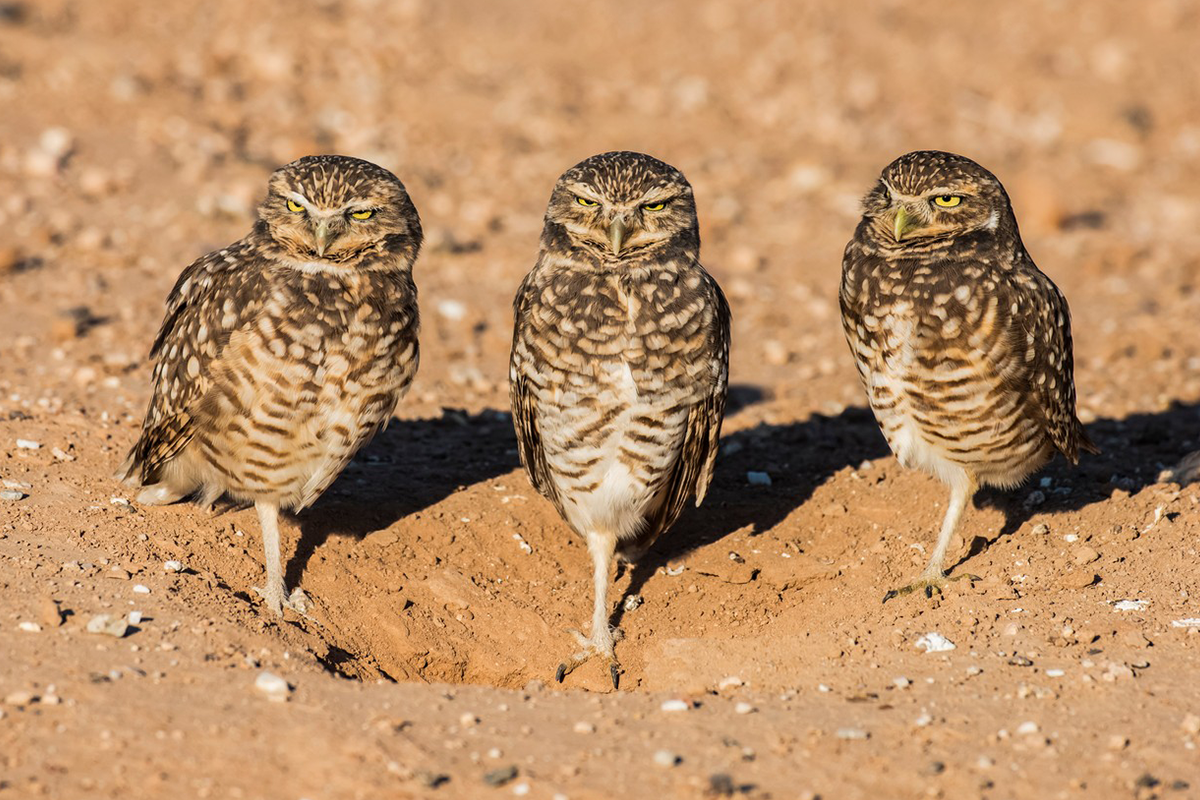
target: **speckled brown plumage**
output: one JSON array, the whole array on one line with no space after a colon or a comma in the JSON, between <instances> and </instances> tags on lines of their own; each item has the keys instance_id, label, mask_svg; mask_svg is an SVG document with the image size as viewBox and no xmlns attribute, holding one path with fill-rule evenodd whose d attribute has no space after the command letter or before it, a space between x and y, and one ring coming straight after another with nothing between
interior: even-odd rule
<instances>
[{"instance_id":1,"label":"speckled brown plumage","mask_svg":"<svg viewBox=\"0 0 1200 800\"><path fill-rule=\"evenodd\" d=\"M587 540L594 567L595 600L591 637L577 636L585 649L559 667L558 680L594 654L608 659L615 686L617 673L606 593L612 557L634 560L676 521L690 495L700 504L711 480L726 396L730 312L718 285L699 263L699 238L692 189L679 170L641 153L616 152L593 156L565 173L555 186L546 215L538 262L522 283L514 303L515 325L511 364L511 399L521 458L536 489L552 501L568 524Z\"/></svg>"},{"instance_id":2,"label":"speckled brown plumage","mask_svg":"<svg viewBox=\"0 0 1200 800\"><path fill-rule=\"evenodd\" d=\"M118 474L131 485L143 487L138 499L145 503L169 503L192 494L205 506L224 494L256 504L262 525L268 575L263 594L268 606L279 613L285 600L279 553L277 518L280 508L299 510L312 504L389 417L416 373L418 312L412 269L422 238L419 217L399 179L374 164L340 155L303 158L273 173L253 231L242 240L193 262L181 275L168 299L166 317L152 349L154 389L141 435Z\"/></svg>"},{"instance_id":3,"label":"speckled brown plumage","mask_svg":"<svg viewBox=\"0 0 1200 800\"><path fill-rule=\"evenodd\" d=\"M888 166L864 202L864 216L845 252L840 295L844 330L875 416L893 452L904 465L924 469L950 485L951 499L939 538L926 570L917 582L887 596L920 588L937 591L945 580L944 563L947 547L968 500L979 485L1014 487L1058 453L1076 463L1080 450L1096 452L1076 416L1070 317L1065 297L1026 253L1006 191L992 174L964 156L921 150L901 157Z\"/></svg>"}]
</instances>

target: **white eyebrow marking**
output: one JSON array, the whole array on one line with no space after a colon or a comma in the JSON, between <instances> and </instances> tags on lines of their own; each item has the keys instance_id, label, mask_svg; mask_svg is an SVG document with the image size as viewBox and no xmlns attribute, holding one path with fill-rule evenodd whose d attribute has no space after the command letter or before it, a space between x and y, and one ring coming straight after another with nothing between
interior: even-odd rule
<instances>
[{"instance_id":1,"label":"white eyebrow marking","mask_svg":"<svg viewBox=\"0 0 1200 800\"><path fill-rule=\"evenodd\" d=\"M310 211L315 211L313 204L303 195L297 192L289 191L287 194L288 197L303 206Z\"/></svg>"}]
</instances>

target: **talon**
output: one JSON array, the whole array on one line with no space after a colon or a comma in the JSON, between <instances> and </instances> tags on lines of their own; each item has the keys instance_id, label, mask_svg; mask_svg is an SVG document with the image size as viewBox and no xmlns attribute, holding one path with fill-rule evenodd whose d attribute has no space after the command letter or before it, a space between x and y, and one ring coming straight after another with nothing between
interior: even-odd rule
<instances>
[{"instance_id":1,"label":"talon","mask_svg":"<svg viewBox=\"0 0 1200 800\"><path fill-rule=\"evenodd\" d=\"M896 590L889 590L883 597L882 603L886 604L890 600L899 596L899 592Z\"/></svg>"},{"instance_id":2,"label":"talon","mask_svg":"<svg viewBox=\"0 0 1200 800\"><path fill-rule=\"evenodd\" d=\"M558 683L562 683L567 675L567 665L561 662L556 671L555 678Z\"/></svg>"},{"instance_id":3,"label":"talon","mask_svg":"<svg viewBox=\"0 0 1200 800\"><path fill-rule=\"evenodd\" d=\"M932 585L927 584L925 587L925 595L927 599L931 599L933 595L933 589Z\"/></svg>"},{"instance_id":4,"label":"talon","mask_svg":"<svg viewBox=\"0 0 1200 800\"><path fill-rule=\"evenodd\" d=\"M610 665L610 676L614 690L619 690L619 664L614 663Z\"/></svg>"}]
</instances>

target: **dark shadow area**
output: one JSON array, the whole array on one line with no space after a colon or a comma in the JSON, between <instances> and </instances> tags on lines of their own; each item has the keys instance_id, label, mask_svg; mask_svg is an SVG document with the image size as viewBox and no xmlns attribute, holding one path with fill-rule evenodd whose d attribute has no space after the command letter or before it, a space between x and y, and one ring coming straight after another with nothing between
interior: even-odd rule
<instances>
[{"instance_id":1,"label":"dark shadow area","mask_svg":"<svg viewBox=\"0 0 1200 800\"><path fill-rule=\"evenodd\" d=\"M727 396L725 412L726 418L731 417L746 408L771 399L771 394L761 387L748 384L734 384L729 386Z\"/></svg>"},{"instance_id":2,"label":"dark shadow area","mask_svg":"<svg viewBox=\"0 0 1200 800\"><path fill-rule=\"evenodd\" d=\"M510 413L490 409L474 415L446 408L440 418L413 420L394 420L360 453L319 501L296 518L302 533L295 553L286 566L286 584L297 586L312 555L330 536L343 535L361 538L431 506L460 489L507 473L520 466Z\"/></svg>"},{"instance_id":3,"label":"dark shadow area","mask_svg":"<svg viewBox=\"0 0 1200 800\"><path fill-rule=\"evenodd\" d=\"M1138 413L1123 419L1103 418L1085 426L1089 436L1102 452L1098 455L1082 454L1079 465L1072 465L1059 456L1019 488L1007 491L989 488L977 492L974 506L1000 509L1005 515L1005 524L990 541L978 536L957 566L1003 538L1016 532L1035 515L1074 511L1107 499L1117 490L1134 494L1157 481L1161 473L1174 467L1184 456L1200 447L1200 406L1175 403L1162 412Z\"/></svg>"},{"instance_id":4,"label":"dark shadow area","mask_svg":"<svg viewBox=\"0 0 1200 800\"><path fill-rule=\"evenodd\" d=\"M713 481L701 509L690 506L674 526L634 565L627 594L637 594L659 567L695 549L710 544L746 526L752 526L754 536L764 533L784 520L836 472L848 466L855 467L864 461L890 456L890 451L869 409L856 406L834 416L816 414L803 421L785 424L760 424L752 428L724 435ZM771 486L749 486L747 472L766 472L771 480ZM612 623L619 624L624 608L619 604Z\"/></svg>"}]
</instances>

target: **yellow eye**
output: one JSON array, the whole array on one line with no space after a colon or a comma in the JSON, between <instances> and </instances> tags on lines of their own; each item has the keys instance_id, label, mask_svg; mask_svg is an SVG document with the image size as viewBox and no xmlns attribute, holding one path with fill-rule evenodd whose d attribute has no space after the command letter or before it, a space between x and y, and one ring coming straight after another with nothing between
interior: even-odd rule
<instances>
[{"instance_id":1,"label":"yellow eye","mask_svg":"<svg viewBox=\"0 0 1200 800\"><path fill-rule=\"evenodd\" d=\"M354 219L360 221L369 219L374 216L375 212L374 210L362 210L360 211L352 212L350 216Z\"/></svg>"},{"instance_id":2,"label":"yellow eye","mask_svg":"<svg viewBox=\"0 0 1200 800\"><path fill-rule=\"evenodd\" d=\"M961 202L962 197L951 195L942 195L934 198L934 201L937 206L945 208L952 208L958 206Z\"/></svg>"},{"instance_id":3,"label":"yellow eye","mask_svg":"<svg viewBox=\"0 0 1200 800\"><path fill-rule=\"evenodd\" d=\"M304 206L295 201L291 199L287 199L286 204L288 210L294 213L303 213L305 210Z\"/></svg>"},{"instance_id":4,"label":"yellow eye","mask_svg":"<svg viewBox=\"0 0 1200 800\"><path fill-rule=\"evenodd\" d=\"M663 202L656 203L643 205L643 209L647 211L659 211L665 208L666 203Z\"/></svg>"},{"instance_id":5,"label":"yellow eye","mask_svg":"<svg viewBox=\"0 0 1200 800\"><path fill-rule=\"evenodd\" d=\"M579 204L586 207L592 207L598 205L597 201L590 200L583 197L577 197L576 199Z\"/></svg>"}]
</instances>

